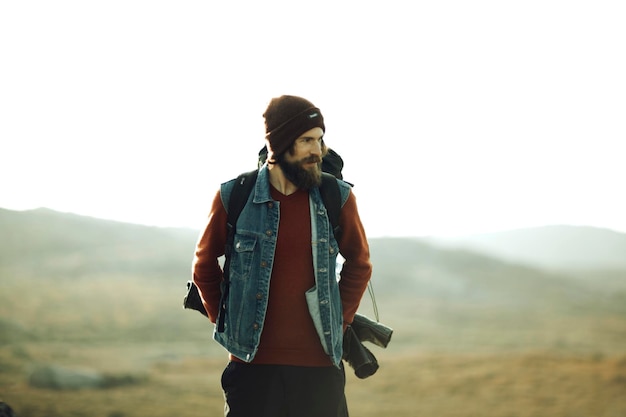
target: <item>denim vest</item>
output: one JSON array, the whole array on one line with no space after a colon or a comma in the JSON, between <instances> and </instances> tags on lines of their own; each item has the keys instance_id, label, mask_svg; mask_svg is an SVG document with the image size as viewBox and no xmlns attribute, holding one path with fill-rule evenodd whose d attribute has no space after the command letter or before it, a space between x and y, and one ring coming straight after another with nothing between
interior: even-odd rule
<instances>
[{"instance_id":1,"label":"denim vest","mask_svg":"<svg viewBox=\"0 0 626 417\"><path fill-rule=\"evenodd\" d=\"M279 222L280 203L272 200L270 193L269 172L266 165L260 169L256 183L237 221L230 266L230 288L227 303L224 332L214 331L213 338L232 354L243 361L251 362L257 352L264 323L268 300L270 280L274 258ZM310 314L323 347L335 365L339 366L342 357L343 327L342 305L336 275L336 259L339 252L337 243L332 233L332 228L318 188L313 188L309 194L313 258L315 286L307 291L305 295ZM226 210L235 179L221 185L221 198ZM350 192L350 186L339 179L341 198L341 205L345 204Z\"/></svg>"}]
</instances>

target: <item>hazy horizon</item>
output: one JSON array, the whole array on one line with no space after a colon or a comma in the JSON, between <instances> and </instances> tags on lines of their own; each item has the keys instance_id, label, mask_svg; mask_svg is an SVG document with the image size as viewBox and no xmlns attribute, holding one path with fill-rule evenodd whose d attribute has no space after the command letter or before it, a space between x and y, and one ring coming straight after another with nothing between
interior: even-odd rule
<instances>
[{"instance_id":1,"label":"hazy horizon","mask_svg":"<svg viewBox=\"0 0 626 417\"><path fill-rule=\"evenodd\" d=\"M525 227L498 229L500 230L488 230L474 233L420 235L400 234L393 235L387 234L381 234L373 235L368 233L368 238L449 238L496 234L509 232L556 227L590 228L608 231L626 235L626 231L615 229L608 227L589 225L579 225L559 223L554 224L534 225ZM62 214L75 215L81 217L87 217L96 220L110 221L141 226L162 228L185 229L200 231L202 224L194 226L159 224L151 224L129 221L122 219L118 219L94 216L93 215L53 209L48 207L38 207L22 209L13 209L5 207L0 207L0 209L8 210L18 212L26 212L40 210L48 210Z\"/></svg>"}]
</instances>

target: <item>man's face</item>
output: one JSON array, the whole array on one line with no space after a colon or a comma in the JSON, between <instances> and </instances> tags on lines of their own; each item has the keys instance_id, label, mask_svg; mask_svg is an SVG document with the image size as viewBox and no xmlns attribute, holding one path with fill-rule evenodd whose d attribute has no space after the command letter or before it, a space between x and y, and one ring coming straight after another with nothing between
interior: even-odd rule
<instances>
[{"instance_id":1,"label":"man's face","mask_svg":"<svg viewBox=\"0 0 626 417\"><path fill-rule=\"evenodd\" d=\"M290 150L286 152L279 158L278 163L287 179L299 188L308 189L321 185L321 167L323 148L323 138L324 132L320 127L316 127L305 132L295 140Z\"/></svg>"}]
</instances>

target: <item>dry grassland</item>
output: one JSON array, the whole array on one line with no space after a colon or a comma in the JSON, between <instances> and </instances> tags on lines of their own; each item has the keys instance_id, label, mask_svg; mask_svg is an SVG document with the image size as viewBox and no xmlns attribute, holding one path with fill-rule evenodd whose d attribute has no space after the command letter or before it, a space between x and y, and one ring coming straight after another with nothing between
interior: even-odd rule
<instances>
[{"instance_id":1,"label":"dry grassland","mask_svg":"<svg viewBox=\"0 0 626 417\"><path fill-rule=\"evenodd\" d=\"M405 417L427 416L450 417L621 417L626 416L626 355L613 357L572 355L568 356L545 352L505 354L420 354L397 356L391 351L376 352L382 366L376 375L364 380L357 379L348 367L347 393L352 417L388 416ZM65 351L66 359L72 358L73 365L94 367L97 362L111 371L128 372L143 376L140 383L104 389L84 389L76 391L47 390L30 387L22 369L36 355L58 361L63 357L63 345L16 347L3 346L0 352L0 397L12 405L20 417L169 417L174 415L184 417L216 417L222 415L223 400L219 385L219 377L226 360L222 352L214 351L210 356L161 354L155 346L143 346L145 357L140 353L142 345L117 347L84 348L75 352Z\"/></svg>"},{"instance_id":2,"label":"dry grassland","mask_svg":"<svg viewBox=\"0 0 626 417\"><path fill-rule=\"evenodd\" d=\"M0 282L0 399L10 404L20 417L215 417L223 415L223 401L219 381L221 372L226 363L226 354L211 339L211 328L203 317L181 308L181 282L150 282L118 277L97 278L90 280L56 280L54 286L33 285L33 281ZM580 310L562 315L546 311L510 316L499 310L476 311L455 302L445 306L405 300L401 303L381 297L378 302L385 314L385 322L396 329L388 349L370 348L381 364L378 374L360 381L348 367L347 394L352 417L626 417L626 318L621 312ZM60 390L37 388L29 385L29 374L37 364L52 364L72 368L88 368L134 382L98 389Z\"/></svg>"}]
</instances>

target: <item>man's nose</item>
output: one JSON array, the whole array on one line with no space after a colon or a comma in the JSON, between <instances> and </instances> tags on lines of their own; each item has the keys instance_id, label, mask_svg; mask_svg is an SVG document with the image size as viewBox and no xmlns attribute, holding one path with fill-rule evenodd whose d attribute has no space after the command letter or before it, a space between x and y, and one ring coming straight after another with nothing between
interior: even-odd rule
<instances>
[{"instance_id":1,"label":"man's nose","mask_svg":"<svg viewBox=\"0 0 626 417\"><path fill-rule=\"evenodd\" d=\"M311 154L317 155L321 155L322 151L322 145L321 141L316 141L312 147L311 150Z\"/></svg>"}]
</instances>

